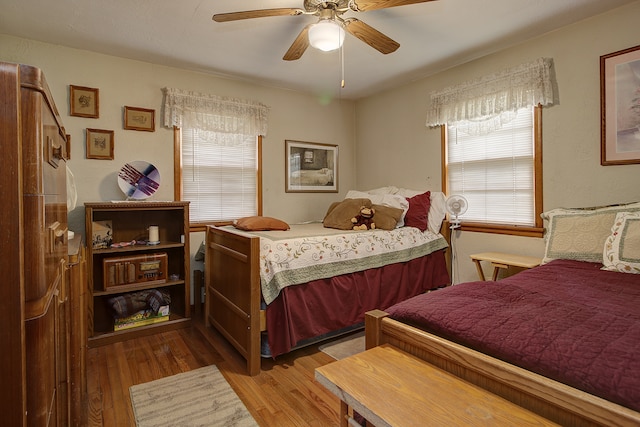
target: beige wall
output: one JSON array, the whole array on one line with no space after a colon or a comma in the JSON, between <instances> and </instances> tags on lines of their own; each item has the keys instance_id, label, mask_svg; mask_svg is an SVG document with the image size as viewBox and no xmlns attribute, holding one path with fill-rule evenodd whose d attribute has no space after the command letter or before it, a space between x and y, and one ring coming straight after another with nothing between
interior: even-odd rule
<instances>
[{"instance_id":1,"label":"beige wall","mask_svg":"<svg viewBox=\"0 0 640 427\"><path fill-rule=\"evenodd\" d=\"M157 165L162 174L161 188L155 200L173 199L172 131L160 127L161 88L166 86L259 101L270 106L269 131L264 144L264 214L295 222L321 218L330 202L339 199L350 189L366 189L391 184L410 188L437 190L441 189L440 132L424 126L431 91L471 79L544 56L554 58L559 88L560 104L544 110L544 208L549 209L560 206L586 206L640 200L639 165L601 167L599 163L599 56L639 44L637 25L640 15L640 1L630 5L562 29L521 45L491 55L447 71L356 102L337 100L325 105L313 96L190 71L130 60L0 35L0 60L30 64L43 68L68 132L72 137L72 160L68 163L76 178L79 206L70 216L72 229L82 232L84 219L82 204L87 201L122 199L116 180L117 171L128 160L147 160ZM284 191L284 139L339 144L339 194L289 194ZM473 280L477 276L467 255L478 251L497 250L541 256L545 247L542 239L490 235L481 233L457 233L455 242L458 262L458 281ZM99 87L101 118L85 119L68 116L68 84ZM116 151L114 161L89 160L84 158L84 131L87 127L115 130ZM153 133L122 130L122 109L124 105L156 109L158 129ZM194 251L203 237L199 233L193 237Z\"/></svg>"},{"instance_id":2,"label":"beige wall","mask_svg":"<svg viewBox=\"0 0 640 427\"><path fill-rule=\"evenodd\" d=\"M7 36L0 34L0 61L29 64L43 70L66 129L72 140L71 159L68 165L74 175L78 194L78 207L69 214L70 230L84 234L84 202L125 199L117 184L117 172L127 161L146 160L157 166L161 174L160 190L150 200L173 200L173 131L162 127L161 108L163 87L170 87L262 102L269 106L269 128L263 144L263 214L294 222L321 219L330 203L341 198L355 184L355 117L354 102L336 99L327 104L313 96L175 68L115 57ZM285 193L285 139L334 144L339 146L339 193ZM97 120L69 116L68 89L69 84L99 88L100 116ZM115 146L114 161L85 159L85 128L115 130ZM156 109L156 131L152 133L127 130L123 129L122 115L124 105ZM204 237L204 233L191 233L192 269L203 268L202 263L194 262L193 257Z\"/></svg>"},{"instance_id":3,"label":"beige wall","mask_svg":"<svg viewBox=\"0 0 640 427\"><path fill-rule=\"evenodd\" d=\"M78 207L71 215L71 229L82 233L84 225L83 202L120 200L124 198L117 184L117 172L127 161L146 160L157 166L161 174L161 189L153 196L153 200L173 200L173 130L162 127L161 108L163 87L171 87L262 102L270 107L268 135L264 138L263 151L264 213L292 222L321 219L328 205L351 189L355 183L354 106L353 101L335 100L327 105L310 95L258 85L170 67L125 59L7 36L0 34L0 61L30 64L39 67L43 70L68 134L72 136L72 157L69 166L75 177L78 193ZM339 194L285 193L285 139L335 144L339 146ZM68 99L69 84L99 88L100 102L100 119L89 119L69 116ZM115 131L115 157L113 161L85 159L85 128L107 129ZM156 133L123 130L122 111L124 105L156 109Z\"/></svg>"},{"instance_id":4,"label":"beige wall","mask_svg":"<svg viewBox=\"0 0 640 427\"><path fill-rule=\"evenodd\" d=\"M599 56L640 44L638 25L640 18L640 1L632 4L564 28L536 39L407 85L357 102L357 137L356 164L358 185L372 187L392 184L411 188L441 190L440 129L429 129L424 126L431 91L479 77L541 57L553 57L559 89L560 103L543 111L543 140L544 208L591 206L640 200L640 165L600 166L600 127ZM542 239L458 232L456 241L459 281L474 280L477 276L468 254L485 251L504 251L541 257L545 247Z\"/></svg>"}]
</instances>

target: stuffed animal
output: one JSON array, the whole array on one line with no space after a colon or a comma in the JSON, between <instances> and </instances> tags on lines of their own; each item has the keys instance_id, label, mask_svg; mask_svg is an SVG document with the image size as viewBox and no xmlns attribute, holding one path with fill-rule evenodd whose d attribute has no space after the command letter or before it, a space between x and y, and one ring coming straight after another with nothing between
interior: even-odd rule
<instances>
[{"instance_id":1,"label":"stuffed animal","mask_svg":"<svg viewBox=\"0 0 640 427\"><path fill-rule=\"evenodd\" d=\"M372 207L361 206L359 214L351 219L351 221L353 224L353 230L360 230L375 229L375 224L373 221L373 217L375 213L375 209Z\"/></svg>"}]
</instances>

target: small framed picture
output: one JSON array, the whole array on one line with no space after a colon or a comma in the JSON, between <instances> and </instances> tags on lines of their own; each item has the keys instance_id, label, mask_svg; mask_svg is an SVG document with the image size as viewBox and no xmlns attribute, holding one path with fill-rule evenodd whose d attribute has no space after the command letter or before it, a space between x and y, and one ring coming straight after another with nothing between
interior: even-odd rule
<instances>
[{"instance_id":1,"label":"small framed picture","mask_svg":"<svg viewBox=\"0 0 640 427\"><path fill-rule=\"evenodd\" d=\"M86 158L91 159L95 159L114 160L114 131L110 130L92 129L86 128Z\"/></svg>"},{"instance_id":2,"label":"small framed picture","mask_svg":"<svg viewBox=\"0 0 640 427\"><path fill-rule=\"evenodd\" d=\"M338 192L337 170L338 162L338 146L334 145L297 141L285 140L286 187L285 192Z\"/></svg>"},{"instance_id":3,"label":"small framed picture","mask_svg":"<svg viewBox=\"0 0 640 427\"><path fill-rule=\"evenodd\" d=\"M99 89L79 86L70 85L70 115L73 116L88 118L99 118Z\"/></svg>"},{"instance_id":4,"label":"small framed picture","mask_svg":"<svg viewBox=\"0 0 640 427\"><path fill-rule=\"evenodd\" d=\"M124 129L131 130L155 132L155 111L156 110L126 106L124 108Z\"/></svg>"}]
</instances>

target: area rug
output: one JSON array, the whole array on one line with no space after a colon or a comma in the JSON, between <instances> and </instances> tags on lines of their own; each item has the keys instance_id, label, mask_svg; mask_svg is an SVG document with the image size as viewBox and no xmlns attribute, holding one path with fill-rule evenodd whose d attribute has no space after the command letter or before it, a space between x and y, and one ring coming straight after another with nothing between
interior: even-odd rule
<instances>
[{"instance_id":1,"label":"area rug","mask_svg":"<svg viewBox=\"0 0 640 427\"><path fill-rule=\"evenodd\" d=\"M319 350L338 360L345 358L365 350L365 338L364 331L361 331L336 340L335 340L319 346Z\"/></svg>"},{"instance_id":2,"label":"area rug","mask_svg":"<svg viewBox=\"0 0 640 427\"><path fill-rule=\"evenodd\" d=\"M130 387L130 393L137 427L184 426L234 426L241 427L258 425L216 366L209 366Z\"/></svg>"}]
</instances>

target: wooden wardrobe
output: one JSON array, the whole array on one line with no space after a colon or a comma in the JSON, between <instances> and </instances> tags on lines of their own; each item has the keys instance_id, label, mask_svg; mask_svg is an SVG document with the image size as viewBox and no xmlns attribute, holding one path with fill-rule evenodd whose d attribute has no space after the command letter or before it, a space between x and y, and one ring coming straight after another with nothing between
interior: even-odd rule
<instances>
[{"instance_id":1,"label":"wooden wardrobe","mask_svg":"<svg viewBox=\"0 0 640 427\"><path fill-rule=\"evenodd\" d=\"M69 319L83 318L82 307L72 307L69 301L77 301L72 292L83 293L69 287L71 282L82 288L81 268L77 258L69 264L68 250L66 180L67 138L59 115L42 72L36 67L0 62L0 134L3 158L0 167L0 246L1 250L0 263L0 375L0 401L3 425L18 426L63 426L80 424L81 409L72 409L71 400L76 399L84 400L81 370L84 366L84 334L74 329Z\"/></svg>"}]
</instances>

